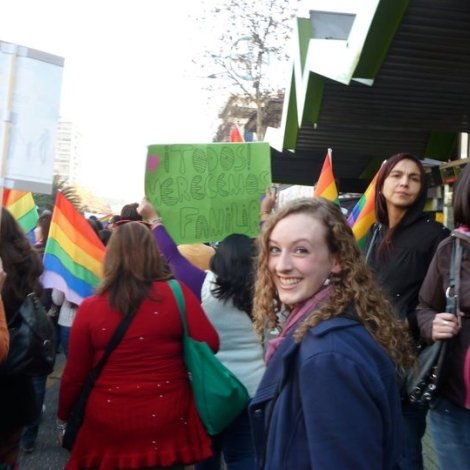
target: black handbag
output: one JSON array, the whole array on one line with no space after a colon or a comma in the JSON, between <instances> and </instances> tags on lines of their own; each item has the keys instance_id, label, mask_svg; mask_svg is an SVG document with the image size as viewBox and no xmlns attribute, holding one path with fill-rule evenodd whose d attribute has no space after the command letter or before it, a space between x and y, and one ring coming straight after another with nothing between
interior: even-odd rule
<instances>
[{"instance_id":1,"label":"black handbag","mask_svg":"<svg viewBox=\"0 0 470 470\"><path fill-rule=\"evenodd\" d=\"M430 345L423 347L418 354L417 359L417 370L413 369L408 375L406 383L407 394L409 402L419 407L426 408L430 407L436 396L439 386L442 381L444 371L443 366L447 348L447 341L437 341Z\"/></svg>"},{"instance_id":2,"label":"black handbag","mask_svg":"<svg viewBox=\"0 0 470 470\"><path fill-rule=\"evenodd\" d=\"M87 402L92 390L108 359L112 352L121 341L134 317L137 309L130 313L123 318L114 332L112 337L106 348L104 353L100 360L91 371L85 381L79 396L72 409L68 419L62 441L62 447L70 451L72 450L74 444L79 431L83 423Z\"/></svg>"},{"instance_id":3,"label":"black handbag","mask_svg":"<svg viewBox=\"0 0 470 470\"><path fill-rule=\"evenodd\" d=\"M35 293L29 293L18 310L8 321L10 344L8 355L5 361L0 366L0 375L5 376L19 375L28 376L41 376L50 374L53 369L56 353L56 344L55 329L43 306Z\"/></svg>"},{"instance_id":4,"label":"black handbag","mask_svg":"<svg viewBox=\"0 0 470 470\"><path fill-rule=\"evenodd\" d=\"M448 345L448 340L436 341L433 344L424 346L419 352L417 358L417 367L409 371L405 380L406 395L410 403L422 408L429 408L433 403L437 396L438 391L445 375L445 361ZM446 291L446 307L445 311L457 315L458 309L458 297L461 259L462 255L462 249L460 241L457 237L453 242L450 271L449 272L449 286Z\"/></svg>"}]
</instances>

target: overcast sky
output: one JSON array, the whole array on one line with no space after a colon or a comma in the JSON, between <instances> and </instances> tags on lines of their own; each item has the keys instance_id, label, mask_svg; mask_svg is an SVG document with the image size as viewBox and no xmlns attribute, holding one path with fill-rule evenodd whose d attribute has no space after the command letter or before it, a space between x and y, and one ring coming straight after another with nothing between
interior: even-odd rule
<instances>
[{"instance_id":1,"label":"overcast sky","mask_svg":"<svg viewBox=\"0 0 470 470\"><path fill-rule=\"evenodd\" d=\"M207 79L198 78L192 59L201 39L195 24L188 21L186 13L198 11L200 0L2 0L0 19L0 40L40 50L65 58L61 103L61 118L72 121L81 129L83 136L83 156L81 164L81 182L101 195L121 198L128 201L139 200L144 191L143 179L147 145L165 143L203 143L212 141L217 112L221 103L213 100L208 106L207 92L204 85Z\"/></svg>"}]
</instances>

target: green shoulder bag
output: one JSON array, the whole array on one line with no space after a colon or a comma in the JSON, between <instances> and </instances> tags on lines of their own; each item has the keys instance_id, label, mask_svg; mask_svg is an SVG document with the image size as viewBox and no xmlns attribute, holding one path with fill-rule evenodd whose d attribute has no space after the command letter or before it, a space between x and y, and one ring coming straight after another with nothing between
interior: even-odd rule
<instances>
[{"instance_id":1,"label":"green shoulder bag","mask_svg":"<svg viewBox=\"0 0 470 470\"><path fill-rule=\"evenodd\" d=\"M189 334L187 325L185 303L181 287L177 281L173 279L167 282L172 290L177 302L181 317L184 333L183 339L184 351L184 361L189 375L196 407L200 418L209 435L216 435L223 431L248 405L249 397L247 390L234 374L219 361L207 343L194 340Z\"/></svg>"}]
</instances>

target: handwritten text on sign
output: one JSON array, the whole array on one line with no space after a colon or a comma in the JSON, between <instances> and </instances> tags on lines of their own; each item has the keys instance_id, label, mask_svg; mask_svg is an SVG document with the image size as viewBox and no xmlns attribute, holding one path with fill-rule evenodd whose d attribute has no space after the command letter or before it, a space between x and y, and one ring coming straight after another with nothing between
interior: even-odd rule
<instances>
[{"instance_id":1,"label":"handwritten text on sign","mask_svg":"<svg viewBox=\"0 0 470 470\"><path fill-rule=\"evenodd\" d=\"M260 196L271 183L270 152L268 143L216 143L200 145L149 145L145 181L145 192L163 218L166 226L176 243L184 243L218 241L232 233L242 233L254 237L259 233L259 204Z\"/></svg>"}]
</instances>

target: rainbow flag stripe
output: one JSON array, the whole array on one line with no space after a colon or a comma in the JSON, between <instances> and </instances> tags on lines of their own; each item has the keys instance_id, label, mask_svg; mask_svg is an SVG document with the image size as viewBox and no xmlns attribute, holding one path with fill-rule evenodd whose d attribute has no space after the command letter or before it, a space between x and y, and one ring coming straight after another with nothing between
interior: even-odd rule
<instances>
[{"instance_id":1,"label":"rainbow flag stripe","mask_svg":"<svg viewBox=\"0 0 470 470\"><path fill-rule=\"evenodd\" d=\"M335 202L339 207L340 203L339 200L339 196L333 172L332 165L331 149L328 150L319 178L314 190L314 197L322 197L329 200Z\"/></svg>"},{"instance_id":2,"label":"rainbow flag stripe","mask_svg":"<svg viewBox=\"0 0 470 470\"><path fill-rule=\"evenodd\" d=\"M38 218L38 213L36 205L31 192L28 192L17 190L8 189L4 188L3 192L2 203L3 207L7 208L22 228L25 233L28 234L36 227Z\"/></svg>"},{"instance_id":3,"label":"rainbow flag stripe","mask_svg":"<svg viewBox=\"0 0 470 470\"><path fill-rule=\"evenodd\" d=\"M376 220L375 209L375 200L376 184L379 172L378 171L364 193L352 210L347 220L361 249L364 249L366 240L367 233Z\"/></svg>"},{"instance_id":4,"label":"rainbow flag stripe","mask_svg":"<svg viewBox=\"0 0 470 470\"><path fill-rule=\"evenodd\" d=\"M45 248L44 261L45 271L41 279L45 288L56 288L64 292L66 298L71 302L79 304L87 297L93 294L94 290L100 282L102 277L102 265L104 258L105 248L101 241L87 221L63 195L62 193L58 193L53 213L48 240Z\"/></svg>"}]
</instances>

